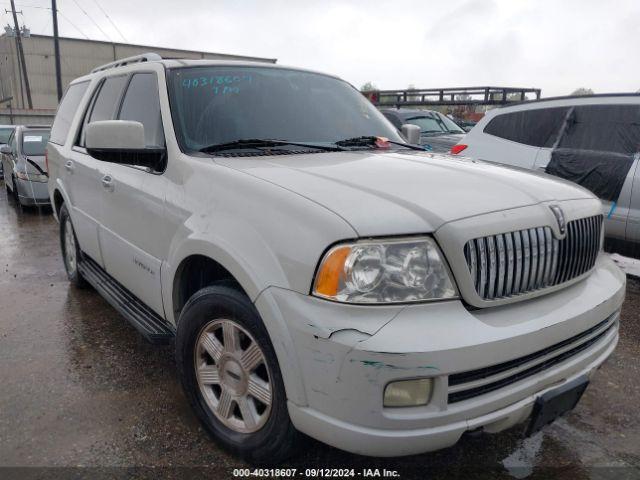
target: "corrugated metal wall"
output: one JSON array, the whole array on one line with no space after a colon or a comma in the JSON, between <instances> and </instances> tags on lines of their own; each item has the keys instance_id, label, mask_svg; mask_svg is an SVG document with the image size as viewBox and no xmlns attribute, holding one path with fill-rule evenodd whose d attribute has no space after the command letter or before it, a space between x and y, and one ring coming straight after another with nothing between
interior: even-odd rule
<instances>
[{"instance_id":1,"label":"corrugated metal wall","mask_svg":"<svg viewBox=\"0 0 640 480\"><path fill-rule=\"evenodd\" d=\"M62 80L64 89L74 79L87 73L97 66L130 56L153 51L166 58L193 58L249 60L275 63L276 59L271 59L172 49L65 38L60 38ZM48 36L33 35L22 39L34 109L56 109L57 102L53 39ZM21 75L17 60L15 39L2 35L0 39L0 99L13 96L12 105L14 109L27 107L26 94L21 86ZM3 103L0 107L0 124L9 122L6 109L8 103Z\"/></svg>"}]
</instances>

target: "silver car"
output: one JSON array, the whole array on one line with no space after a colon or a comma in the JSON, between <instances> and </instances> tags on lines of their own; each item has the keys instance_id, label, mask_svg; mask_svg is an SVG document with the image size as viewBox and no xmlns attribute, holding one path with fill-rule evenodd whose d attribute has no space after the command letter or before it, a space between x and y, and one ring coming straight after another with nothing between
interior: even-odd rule
<instances>
[{"instance_id":1,"label":"silver car","mask_svg":"<svg viewBox=\"0 0 640 480\"><path fill-rule=\"evenodd\" d=\"M26 206L33 205L50 205L50 200L47 187L48 177L45 156L45 150L50 134L50 126L17 126L9 138L8 143L0 147L3 169L5 173L5 186L8 194L13 196L19 204Z\"/></svg>"},{"instance_id":2,"label":"silver car","mask_svg":"<svg viewBox=\"0 0 640 480\"><path fill-rule=\"evenodd\" d=\"M15 129L15 125L0 125L0 146L7 144L11 135ZM0 160L0 179L4 178L3 166Z\"/></svg>"}]
</instances>

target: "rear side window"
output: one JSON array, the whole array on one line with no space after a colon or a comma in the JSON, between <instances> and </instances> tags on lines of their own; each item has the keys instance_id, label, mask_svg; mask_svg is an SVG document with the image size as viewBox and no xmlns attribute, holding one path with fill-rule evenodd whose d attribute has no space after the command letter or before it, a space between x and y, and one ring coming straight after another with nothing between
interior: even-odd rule
<instances>
[{"instance_id":1,"label":"rear side window","mask_svg":"<svg viewBox=\"0 0 640 480\"><path fill-rule=\"evenodd\" d=\"M155 73L141 73L133 75L124 98L118 119L122 120L137 121L143 124L145 136L145 143L146 147L164 147L164 138L161 117L157 79Z\"/></svg>"},{"instance_id":2,"label":"rear side window","mask_svg":"<svg viewBox=\"0 0 640 480\"><path fill-rule=\"evenodd\" d=\"M519 143L537 147L552 147L568 112L569 107L544 108L543 109L527 110L497 115L486 125L483 131L488 134Z\"/></svg>"},{"instance_id":3,"label":"rear side window","mask_svg":"<svg viewBox=\"0 0 640 480\"><path fill-rule=\"evenodd\" d=\"M89 122L114 119L118 109L119 103L127 78L126 76L108 77L103 83L98 93L89 117Z\"/></svg>"},{"instance_id":4,"label":"rear side window","mask_svg":"<svg viewBox=\"0 0 640 480\"><path fill-rule=\"evenodd\" d=\"M63 145L65 141L78 106L87 89L89 82L83 82L70 85L59 106L52 128L50 141L59 145Z\"/></svg>"}]
</instances>

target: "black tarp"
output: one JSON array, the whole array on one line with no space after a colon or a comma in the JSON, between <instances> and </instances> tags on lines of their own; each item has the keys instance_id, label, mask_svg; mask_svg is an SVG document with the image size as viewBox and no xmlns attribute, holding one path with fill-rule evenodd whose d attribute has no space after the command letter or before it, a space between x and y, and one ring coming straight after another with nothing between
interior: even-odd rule
<instances>
[{"instance_id":1,"label":"black tarp","mask_svg":"<svg viewBox=\"0 0 640 480\"><path fill-rule=\"evenodd\" d=\"M628 105L582 105L573 107L568 111L554 146L546 172L553 175L573 181L590 190L602 200L617 201L626 178L633 163L635 154L640 151L640 105Z\"/></svg>"},{"instance_id":2,"label":"black tarp","mask_svg":"<svg viewBox=\"0 0 640 480\"><path fill-rule=\"evenodd\" d=\"M546 173L562 178L570 180L586 188L602 199L610 201L617 201L626 177L633 162L633 155L623 154L612 152L602 152L598 151L558 148L552 151L551 160L546 169Z\"/></svg>"},{"instance_id":3,"label":"black tarp","mask_svg":"<svg viewBox=\"0 0 640 480\"><path fill-rule=\"evenodd\" d=\"M496 116L487 124L483 131L486 133L519 143L539 147L549 147L553 146L570 107L555 107L551 108L518 111Z\"/></svg>"}]
</instances>

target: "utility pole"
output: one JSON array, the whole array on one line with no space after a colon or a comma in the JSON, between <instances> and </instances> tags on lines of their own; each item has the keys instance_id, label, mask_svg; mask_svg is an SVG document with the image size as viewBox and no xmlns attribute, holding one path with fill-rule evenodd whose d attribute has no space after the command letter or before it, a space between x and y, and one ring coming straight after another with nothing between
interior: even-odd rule
<instances>
[{"instance_id":1,"label":"utility pole","mask_svg":"<svg viewBox=\"0 0 640 480\"><path fill-rule=\"evenodd\" d=\"M56 82L58 102L62 97L62 91L61 68L60 61L59 38L58 30L57 11L56 0L52 0L53 29L54 45L55 68L56 76Z\"/></svg>"},{"instance_id":2,"label":"utility pole","mask_svg":"<svg viewBox=\"0 0 640 480\"><path fill-rule=\"evenodd\" d=\"M10 0L11 6L11 12L13 16L14 23L16 36L16 40L18 51L19 60L21 64L22 68L29 110L33 108L29 83L26 64L22 45L20 29L18 23L14 0ZM6 14L10 12L5 9Z\"/></svg>"}]
</instances>

